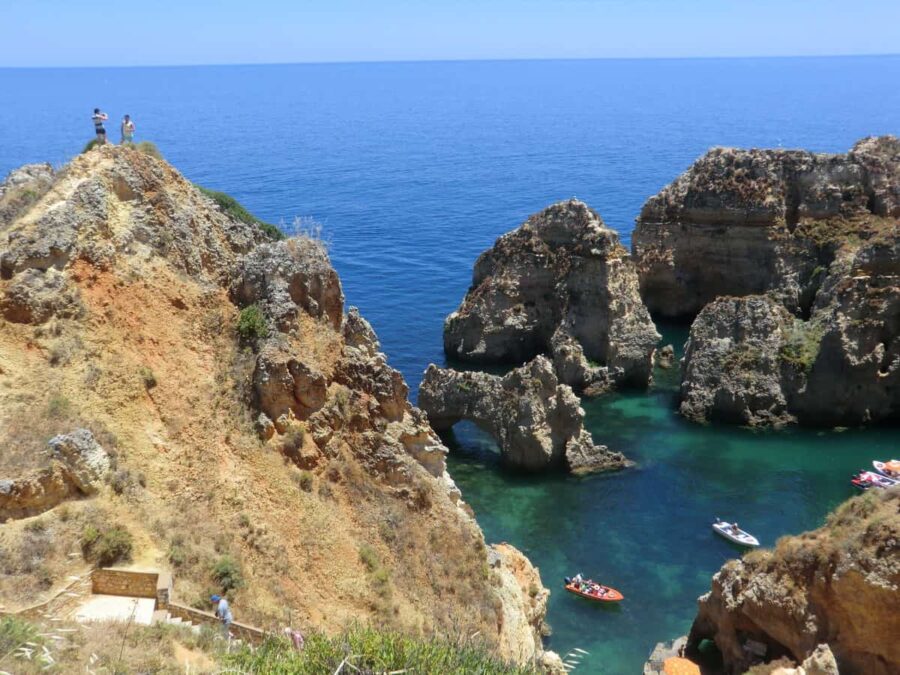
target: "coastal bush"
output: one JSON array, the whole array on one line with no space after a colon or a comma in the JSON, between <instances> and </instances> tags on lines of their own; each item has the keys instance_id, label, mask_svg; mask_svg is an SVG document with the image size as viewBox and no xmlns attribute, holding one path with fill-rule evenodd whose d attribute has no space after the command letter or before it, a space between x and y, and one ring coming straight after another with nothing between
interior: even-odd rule
<instances>
[{"instance_id":1,"label":"coastal bush","mask_svg":"<svg viewBox=\"0 0 900 675\"><path fill-rule=\"evenodd\" d=\"M295 462L299 461L301 456L300 451L304 444L306 432L303 426L297 425L290 429L284 436L281 441L280 446L281 454Z\"/></svg>"},{"instance_id":2,"label":"coastal bush","mask_svg":"<svg viewBox=\"0 0 900 675\"><path fill-rule=\"evenodd\" d=\"M255 650L245 646L224 656L225 663L241 672L307 675L336 672L352 665L352 672L384 672L439 673L450 675L477 673L481 675L524 675L537 673L534 668L509 664L496 657L481 645L465 639L451 640L440 638L413 638L400 633L364 627L353 627L343 634L331 637L315 633L306 636L304 648L298 652L286 638L270 638Z\"/></svg>"},{"instance_id":3,"label":"coastal bush","mask_svg":"<svg viewBox=\"0 0 900 675\"><path fill-rule=\"evenodd\" d=\"M234 219L248 224L257 226L260 229L272 240L282 240L286 236L274 225L261 220L252 214L235 199L228 194L196 185L201 192L215 202L223 213Z\"/></svg>"},{"instance_id":4,"label":"coastal bush","mask_svg":"<svg viewBox=\"0 0 900 675\"><path fill-rule=\"evenodd\" d=\"M100 145L99 141L95 138L88 141L81 152L81 154L85 154L99 145Z\"/></svg>"},{"instance_id":5,"label":"coastal bush","mask_svg":"<svg viewBox=\"0 0 900 675\"><path fill-rule=\"evenodd\" d=\"M240 566L236 560L228 555L223 555L214 563L211 574L212 578L223 592L226 592L239 589L245 584Z\"/></svg>"},{"instance_id":6,"label":"coastal bush","mask_svg":"<svg viewBox=\"0 0 900 675\"><path fill-rule=\"evenodd\" d=\"M373 572L380 568L380 562L377 554L373 548L366 544L362 544L359 549L359 554L360 560L369 572Z\"/></svg>"},{"instance_id":7,"label":"coastal bush","mask_svg":"<svg viewBox=\"0 0 900 675\"><path fill-rule=\"evenodd\" d=\"M4 667L12 667L13 672L30 673L46 672L55 667L56 663L47 647L48 643L38 627L15 616L6 616L0 620L0 658L4 661L15 659L18 663L14 666L4 663Z\"/></svg>"},{"instance_id":8,"label":"coastal bush","mask_svg":"<svg viewBox=\"0 0 900 675\"><path fill-rule=\"evenodd\" d=\"M113 525L105 529L101 529L89 524L83 529L81 539L81 547L84 558L97 563L101 567L110 566L118 562L131 559L133 545L133 537L124 527Z\"/></svg>"},{"instance_id":9,"label":"coastal bush","mask_svg":"<svg viewBox=\"0 0 900 675\"><path fill-rule=\"evenodd\" d=\"M311 492L313 487L313 476L311 472L307 471L301 471L298 477L298 484L301 490L307 492Z\"/></svg>"},{"instance_id":10,"label":"coastal bush","mask_svg":"<svg viewBox=\"0 0 900 675\"><path fill-rule=\"evenodd\" d=\"M149 141L142 141L134 146L138 151L159 160L163 160L163 157L157 146L153 143Z\"/></svg>"},{"instance_id":11,"label":"coastal bush","mask_svg":"<svg viewBox=\"0 0 900 675\"><path fill-rule=\"evenodd\" d=\"M790 365L800 372L809 373L818 355L821 342L825 329L821 324L813 321L807 322L795 318L792 326L785 331L785 340L779 351L779 356L782 361Z\"/></svg>"},{"instance_id":12,"label":"coastal bush","mask_svg":"<svg viewBox=\"0 0 900 675\"><path fill-rule=\"evenodd\" d=\"M246 341L262 339L268 336L269 332L268 323L263 313L257 305L253 304L248 306L241 310L238 317L237 330L241 338Z\"/></svg>"}]
</instances>

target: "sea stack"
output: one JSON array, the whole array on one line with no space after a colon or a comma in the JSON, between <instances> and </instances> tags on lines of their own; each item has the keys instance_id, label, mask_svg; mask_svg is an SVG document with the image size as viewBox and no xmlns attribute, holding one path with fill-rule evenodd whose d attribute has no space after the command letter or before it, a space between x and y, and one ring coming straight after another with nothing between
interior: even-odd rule
<instances>
[{"instance_id":1,"label":"sea stack","mask_svg":"<svg viewBox=\"0 0 900 675\"><path fill-rule=\"evenodd\" d=\"M560 380L578 390L602 391L616 385L647 386L650 380L653 354L659 336L640 297L636 269L616 233L605 226L599 215L584 203L575 199L557 203L534 215L515 230L504 235L476 260L471 286L459 308L446 319L444 330L444 349L449 357L477 364L521 364L543 353L551 358Z\"/></svg>"},{"instance_id":2,"label":"sea stack","mask_svg":"<svg viewBox=\"0 0 900 675\"><path fill-rule=\"evenodd\" d=\"M830 155L788 150L713 150L646 204L638 221L632 245L644 300L653 311L670 316L694 318L684 357L681 412L696 421L718 420L752 425L796 422L817 426L851 425L898 418L900 410L900 140L891 136L862 139L848 154Z\"/></svg>"}]
</instances>

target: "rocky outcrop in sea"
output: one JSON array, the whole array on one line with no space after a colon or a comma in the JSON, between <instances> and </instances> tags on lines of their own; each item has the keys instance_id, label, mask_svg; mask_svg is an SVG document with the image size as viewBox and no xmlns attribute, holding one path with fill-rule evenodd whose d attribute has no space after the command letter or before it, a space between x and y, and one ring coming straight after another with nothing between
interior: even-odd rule
<instances>
[{"instance_id":1,"label":"rocky outcrop in sea","mask_svg":"<svg viewBox=\"0 0 900 675\"><path fill-rule=\"evenodd\" d=\"M885 136L862 139L846 154L819 154L801 150L718 148L710 151L642 207L632 239L632 251L640 282L641 296L652 313L670 317L693 317L716 297L769 294L797 316L807 316L825 279L825 273L843 247L867 239L896 224L900 214L900 138Z\"/></svg>"},{"instance_id":2,"label":"rocky outcrop in sea","mask_svg":"<svg viewBox=\"0 0 900 675\"><path fill-rule=\"evenodd\" d=\"M728 561L713 578L711 591L699 599L699 609L688 639L689 655L705 639L712 639L722 654L725 673L745 673L754 663L798 663L805 673L861 673L883 675L895 673L900 660L900 643L896 638L898 597L900 586L900 488L852 498L831 514L822 528L801 535L780 539L774 550L759 550L744 555L742 559ZM797 673L788 666L775 672Z\"/></svg>"},{"instance_id":3,"label":"rocky outcrop in sea","mask_svg":"<svg viewBox=\"0 0 900 675\"><path fill-rule=\"evenodd\" d=\"M900 408L900 139L889 136L863 139L846 155L829 155L790 150L712 150L644 206L634 234L633 247L643 298L652 311L668 316L694 317L682 368L681 413L697 422L714 420L751 425L778 425L794 422L817 426L854 425L897 418Z\"/></svg>"},{"instance_id":4,"label":"rocky outcrop in sea","mask_svg":"<svg viewBox=\"0 0 900 675\"><path fill-rule=\"evenodd\" d=\"M547 357L538 356L529 363L508 373L502 377L480 372L442 369L432 364L427 369L419 390L418 403L436 430L448 429L461 420L470 420L496 438L503 458L508 466L529 471L540 471L555 467L564 467L576 474L617 469L626 466L627 462L622 454L594 444L589 431L584 428L584 411L571 388L559 382Z\"/></svg>"},{"instance_id":5,"label":"rocky outcrop in sea","mask_svg":"<svg viewBox=\"0 0 900 675\"><path fill-rule=\"evenodd\" d=\"M552 358L559 380L579 391L601 392L615 385L648 386L651 374L653 353L659 337L638 292L638 278L633 264L615 232L606 227L598 214L584 203L575 199L558 203L530 217L521 227L504 235L476 260L471 286L459 308L445 319L444 348L449 357L479 364L521 364L542 353Z\"/></svg>"}]
</instances>

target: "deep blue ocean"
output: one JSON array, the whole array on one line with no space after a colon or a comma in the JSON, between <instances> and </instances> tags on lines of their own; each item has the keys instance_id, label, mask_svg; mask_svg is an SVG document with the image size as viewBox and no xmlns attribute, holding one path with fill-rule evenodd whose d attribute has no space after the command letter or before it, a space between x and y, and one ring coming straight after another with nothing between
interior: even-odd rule
<instances>
[{"instance_id":1,"label":"deep blue ocean","mask_svg":"<svg viewBox=\"0 0 900 675\"><path fill-rule=\"evenodd\" d=\"M289 228L297 217L321 222L348 299L374 324L392 364L402 370L414 391L428 362L442 363L442 319L457 306L470 283L473 260L499 236L553 201L576 196L592 205L626 242L642 204L711 146L797 147L830 152L846 151L861 136L900 132L900 57L840 58L459 62L109 69L0 69L0 175L25 162L65 163L92 137L91 112L97 106L110 114L110 139L118 141L118 121L128 112L137 123L137 140L150 140L192 181L233 194L258 216ZM713 516L734 517L769 545L780 535L817 526L830 508L850 494L846 479L851 470L900 451L900 432L893 430L763 433L688 425L674 414L678 376L661 372L651 393L617 395L585 403L594 439L628 453L640 466L626 473L578 480L561 476L524 478L501 470L491 441L465 424L446 440L454 449L449 465L490 541L507 540L523 549L542 569L545 584L552 589L550 647L565 652L577 646L592 652L578 672L636 674L654 643L686 632L695 612L695 598L709 588L710 576L735 550L713 536L708 525ZM593 606L560 590L560 576L577 571L596 576L625 592L626 601L614 609ZM680 345L685 331L663 326L666 337Z\"/></svg>"}]
</instances>

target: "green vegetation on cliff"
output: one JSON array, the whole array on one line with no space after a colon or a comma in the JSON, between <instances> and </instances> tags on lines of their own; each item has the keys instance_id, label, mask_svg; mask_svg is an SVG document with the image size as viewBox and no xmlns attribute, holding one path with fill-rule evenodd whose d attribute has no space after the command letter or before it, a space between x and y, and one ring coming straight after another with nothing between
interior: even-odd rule
<instances>
[{"instance_id":1,"label":"green vegetation on cliff","mask_svg":"<svg viewBox=\"0 0 900 675\"><path fill-rule=\"evenodd\" d=\"M197 188L216 203L223 212L235 219L245 223L258 226L267 236L274 240L282 240L286 236L274 225L261 220L252 214L235 199L228 194L196 185Z\"/></svg>"},{"instance_id":2,"label":"green vegetation on cliff","mask_svg":"<svg viewBox=\"0 0 900 675\"><path fill-rule=\"evenodd\" d=\"M781 359L799 371L807 373L811 370L819 352L820 346L825 330L821 324L813 321L806 322L795 318L793 325L785 331L786 339L780 350L779 355Z\"/></svg>"},{"instance_id":3,"label":"green vegetation on cliff","mask_svg":"<svg viewBox=\"0 0 900 675\"><path fill-rule=\"evenodd\" d=\"M270 639L254 651L246 647L225 657L225 663L244 673L262 673L278 675L311 675L339 672L342 662L353 666L353 672L380 672L441 673L447 675L478 673L482 675L523 675L537 673L533 668L512 666L496 658L480 646L434 638L429 639L415 638L371 628L356 627L336 637L314 634L307 637L304 648L297 652L286 638Z\"/></svg>"}]
</instances>

